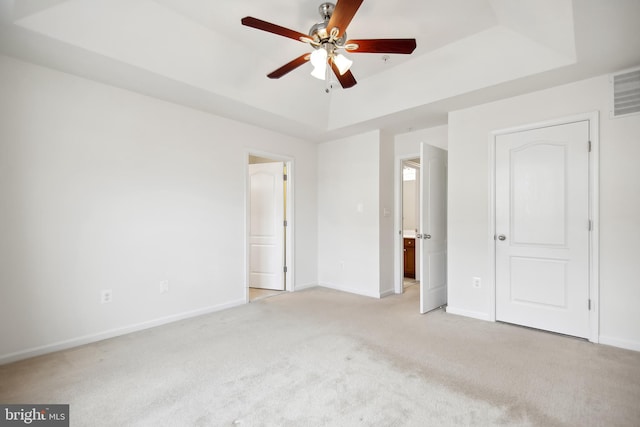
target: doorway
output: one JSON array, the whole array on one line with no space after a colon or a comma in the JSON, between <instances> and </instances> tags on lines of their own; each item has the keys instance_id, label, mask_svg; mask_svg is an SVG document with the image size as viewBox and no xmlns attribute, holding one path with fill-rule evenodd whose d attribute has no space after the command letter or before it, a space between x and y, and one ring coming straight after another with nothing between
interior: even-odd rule
<instances>
[{"instance_id":1,"label":"doorway","mask_svg":"<svg viewBox=\"0 0 640 427\"><path fill-rule=\"evenodd\" d=\"M247 262L246 299L249 302L277 295L293 288L291 281L292 222L291 209L292 205L290 171L292 167L291 162L271 155L249 153L247 165L247 194L246 198L247 214L247 237L246 258Z\"/></svg>"},{"instance_id":2,"label":"doorway","mask_svg":"<svg viewBox=\"0 0 640 427\"><path fill-rule=\"evenodd\" d=\"M493 133L491 139L492 163L492 251L494 270L494 320L506 322L593 340L597 340L597 288L597 232L597 173L597 134L594 130L598 115L586 115L572 118Z\"/></svg>"},{"instance_id":3,"label":"doorway","mask_svg":"<svg viewBox=\"0 0 640 427\"><path fill-rule=\"evenodd\" d=\"M408 287L419 285L420 269L420 250L419 245L416 245L416 235L418 231L420 210L420 157L402 160L402 236L403 242L402 249L403 293Z\"/></svg>"},{"instance_id":4,"label":"doorway","mask_svg":"<svg viewBox=\"0 0 640 427\"><path fill-rule=\"evenodd\" d=\"M411 276L411 268L406 275L406 265L415 259L415 282L419 291L419 312L424 313L446 305L447 299L447 238L446 213L447 173L447 154L445 150L421 143L419 157L413 156L398 159L397 163L400 172L396 173L398 199L397 218L398 227L396 293L403 293L406 276ZM415 185L405 185L405 176L412 176L415 169ZM411 214L416 211L415 221L411 223ZM413 199L415 207L411 204L411 194L417 194ZM409 254L415 249L415 258ZM411 193L405 199L406 193Z\"/></svg>"}]
</instances>

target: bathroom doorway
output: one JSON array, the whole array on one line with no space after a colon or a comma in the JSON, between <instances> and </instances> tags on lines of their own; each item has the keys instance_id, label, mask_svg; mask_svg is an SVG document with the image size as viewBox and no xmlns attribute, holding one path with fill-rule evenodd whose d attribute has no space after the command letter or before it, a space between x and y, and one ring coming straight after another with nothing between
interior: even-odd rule
<instances>
[{"instance_id":1,"label":"bathroom doorway","mask_svg":"<svg viewBox=\"0 0 640 427\"><path fill-rule=\"evenodd\" d=\"M397 256L395 264L396 268L395 293L414 292L419 295L419 313L425 313L447 304L447 246L446 205L447 183L447 151L424 143L420 143L420 157L413 155L397 159L396 179L397 209L396 221L398 233L396 243Z\"/></svg>"},{"instance_id":2,"label":"bathroom doorway","mask_svg":"<svg viewBox=\"0 0 640 427\"><path fill-rule=\"evenodd\" d=\"M402 160L402 251L401 258L402 262L403 280L402 293L412 286L419 285L420 269L420 245L416 243L416 235L419 228L420 202L420 157Z\"/></svg>"}]
</instances>

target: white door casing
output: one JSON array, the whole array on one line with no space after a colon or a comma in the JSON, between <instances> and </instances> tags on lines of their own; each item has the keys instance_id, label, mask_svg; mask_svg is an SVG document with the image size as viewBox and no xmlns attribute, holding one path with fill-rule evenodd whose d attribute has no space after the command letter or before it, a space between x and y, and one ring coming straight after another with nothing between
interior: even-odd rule
<instances>
[{"instance_id":1,"label":"white door casing","mask_svg":"<svg viewBox=\"0 0 640 427\"><path fill-rule=\"evenodd\" d=\"M421 148L420 189L420 225L416 243L420 242L420 313L425 313L447 304L447 213L446 209L447 201L446 197L447 179L447 151L422 143Z\"/></svg>"},{"instance_id":2,"label":"white door casing","mask_svg":"<svg viewBox=\"0 0 640 427\"><path fill-rule=\"evenodd\" d=\"M285 263L284 244L284 164L281 162L249 164L249 204L249 287L258 288L284 290L284 267Z\"/></svg>"},{"instance_id":3,"label":"white door casing","mask_svg":"<svg viewBox=\"0 0 640 427\"><path fill-rule=\"evenodd\" d=\"M495 316L497 320L585 338L590 338L590 229L589 156L590 124L588 120L567 123L495 135Z\"/></svg>"}]
</instances>

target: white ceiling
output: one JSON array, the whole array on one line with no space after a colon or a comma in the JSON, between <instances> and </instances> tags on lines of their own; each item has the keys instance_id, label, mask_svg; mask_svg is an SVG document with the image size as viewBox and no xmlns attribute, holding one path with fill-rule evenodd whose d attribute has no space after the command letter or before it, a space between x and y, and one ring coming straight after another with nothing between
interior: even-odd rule
<instances>
[{"instance_id":1,"label":"white ceiling","mask_svg":"<svg viewBox=\"0 0 640 427\"><path fill-rule=\"evenodd\" d=\"M350 54L358 85L348 90L337 88L327 95L322 82L310 76L310 63L277 80L267 79L266 74L309 50L309 45L240 25L241 17L253 16L306 34L311 26L321 20L317 10L321 0L0 0L0 52L81 76L306 139L318 141L380 128L396 133L445 123L447 111L597 75L640 64L640 0L365 0L347 30L350 38L415 37L418 47L412 55L392 55L386 63L379 54Z\"/></svg>"}]
</instances>

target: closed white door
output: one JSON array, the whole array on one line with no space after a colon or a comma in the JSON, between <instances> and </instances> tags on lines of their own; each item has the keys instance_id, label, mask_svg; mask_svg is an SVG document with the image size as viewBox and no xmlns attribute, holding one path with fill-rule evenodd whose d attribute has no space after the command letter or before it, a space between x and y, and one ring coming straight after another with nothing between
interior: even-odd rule
<instances>
[{"instance_id":1,"label":"closed white door","mask_svg":"<svg viewBox=\"0 0 640 427\"><path fill-rule=\"evenodd\" d=\"M422 143L421 147L420 190L420 225L418 234L420 245L420 313L425 313L447 304L447 222L446 206L447 180L447 151Z\"/></svg>"},{"instance_id":2,"label":"closed white door","mask_svg":"<svg viewBox=\"0 0 640 427\"><path fill-rule=\"evenodd\" d=\"M589 121L571 123L496 136L496 207L495 227L496 231L496 320L587 338L589 332Z\"/></svg>"},{"instance_id":3,"label":"closed white door","mask_svg":"<svg viewBox=\"0 0 640 427\"><path fill-rule=\"evenodd\" d=\"M282 161L273 163L249 164L250 193L249 268L249 286L256 288L284 290L284 267L285 263L284 240L284 167Z\"/></svg>"}]
</instances>

